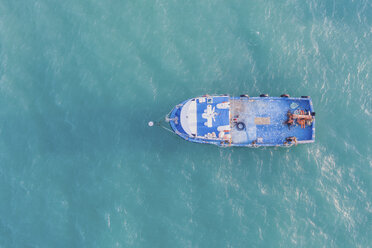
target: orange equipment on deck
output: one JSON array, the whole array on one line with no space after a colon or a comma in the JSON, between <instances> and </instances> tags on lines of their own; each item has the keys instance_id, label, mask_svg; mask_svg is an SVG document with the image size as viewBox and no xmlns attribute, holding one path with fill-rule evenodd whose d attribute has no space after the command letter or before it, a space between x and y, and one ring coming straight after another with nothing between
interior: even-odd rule
<instances>
[{"instance_id":1,"label":"orange equipment on deck","mask_svg":"<svg viewBox=\"0 0 372 248\"><path fill-rule=\"evenodd\" d=\"M289 110L287 114L288 118L288 120L284 124L293 125L295 120L297 121L297 123L301 125L301 128L305 128L307 123L309 126L313 119L313 116L309 114L305 114L305 112L304 110L300 110L300 114L292 114Z\"/></svg>"}]
</instances>

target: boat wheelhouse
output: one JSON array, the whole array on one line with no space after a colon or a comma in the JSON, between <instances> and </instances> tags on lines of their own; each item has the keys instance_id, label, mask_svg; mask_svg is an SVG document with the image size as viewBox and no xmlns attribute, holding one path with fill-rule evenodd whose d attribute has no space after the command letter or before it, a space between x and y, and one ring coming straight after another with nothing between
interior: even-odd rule
<instances>
[{"instance_id":1,"label":"boat wheelhouse","mask_svg":"<svg viewBox=\"0 0 372 248\"><path fill-rule=\"evenodd\" d=\"M270 146L282 146L287 147L296 144L311 143L315 141L315 113L313 109L312 101L310 97L293 98L283 94L281 97L270 97L263 94L259 97L248 97L246 94L239 97L233 97L226 95L219 95L211 96L207 95L187 100L175 106L166 118L174 132L184 139L192 142L213 144L224 147L235 146L249 147Z\"/></svg>"}]
</instances>

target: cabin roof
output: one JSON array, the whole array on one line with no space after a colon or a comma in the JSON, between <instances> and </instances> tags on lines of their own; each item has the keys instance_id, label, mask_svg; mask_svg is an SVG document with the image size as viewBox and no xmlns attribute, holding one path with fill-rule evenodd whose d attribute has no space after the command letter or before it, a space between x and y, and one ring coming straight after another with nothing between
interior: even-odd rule
<instances>
[{"instance_id":1,"label":"cabin roof","mask_svg":"<svg viewBox=\"0 0 372 248\"><path fill-rule=\"evenodd\" d=\"M230 110L229 101L229 97L225 96L216 96L212 97L200 97L195 99L196 103L197 115L197 136L213 135L213 133L218 137L220 132L230 128L229 119Z\"/></svg>"}]
</instances>

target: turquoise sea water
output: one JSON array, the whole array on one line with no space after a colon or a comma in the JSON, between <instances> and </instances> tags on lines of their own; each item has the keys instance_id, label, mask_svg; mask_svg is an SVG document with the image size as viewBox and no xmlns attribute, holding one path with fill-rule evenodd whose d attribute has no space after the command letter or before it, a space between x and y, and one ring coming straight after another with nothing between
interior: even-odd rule
<instances>
[{"instance_id":1,"label":"turquoise sea water","mask_svg":"<svg viewBox=\"0 0 372 248\"><path fill-rule=\"evenodd\" d=\"M93 0L0 0L0 247L371 247L372 240L372 0L258 0L147 1ZM224 148L189 143L160 128L148 128L147 121L160 119L175 105L183 100L206 93L248 94L252 96L265 93L275 96L285 93L295 96L310 95L317 113L316 143L287 149L277 148L254 149Z\"/></svg>"}]
</instances>

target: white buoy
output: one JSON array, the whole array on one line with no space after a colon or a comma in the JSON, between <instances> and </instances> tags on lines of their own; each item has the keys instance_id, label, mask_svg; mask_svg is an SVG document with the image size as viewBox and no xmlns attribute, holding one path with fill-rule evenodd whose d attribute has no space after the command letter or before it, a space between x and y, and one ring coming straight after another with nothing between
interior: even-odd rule
<instances>
[{"instance_id":1,"label":"white buoy","mask_svg":"<svg viewBox=\"0 0 372 248\"><path fill-rule=\"evenodd\" d=\"M154 124L151 120L149 123L148 121L148 126L152 127Z\"/></svg>"}]
</instances>

